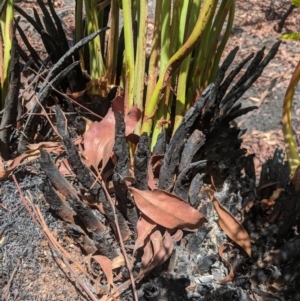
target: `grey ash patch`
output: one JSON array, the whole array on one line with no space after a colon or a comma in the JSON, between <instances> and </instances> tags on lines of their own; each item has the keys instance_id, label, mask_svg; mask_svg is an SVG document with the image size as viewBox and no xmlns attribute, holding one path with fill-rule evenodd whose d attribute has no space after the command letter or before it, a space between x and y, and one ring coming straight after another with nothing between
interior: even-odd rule
<instances>
[{"instance_id":1,"label":"grey ash patch","mask_svg":"<svg viewBox=\"0 0 300 301\"><path fill-rule=\"evenodd\" d=\"M11 179L0 182L0 188L1 192L0 199L0 238L2 238L0 245L0 289L2 296L8 300L35 300L39 295L38 291L32 289L31 285L42 273L43 269L39 262L39 257L40 245L43 235L40 229L34 223L24 206L20 198L19 193L13 181ZM36 200L40 194L38 187L42 182L42 177L34 175L25 175L18 181L23 192L30 190L32 197ZM40 207L47 223L49 224L50 228L54 228L57 223L55 219L45 206ZM11 278L9 290L7 291L7 285Z\"/></svg>"}]
</instances>

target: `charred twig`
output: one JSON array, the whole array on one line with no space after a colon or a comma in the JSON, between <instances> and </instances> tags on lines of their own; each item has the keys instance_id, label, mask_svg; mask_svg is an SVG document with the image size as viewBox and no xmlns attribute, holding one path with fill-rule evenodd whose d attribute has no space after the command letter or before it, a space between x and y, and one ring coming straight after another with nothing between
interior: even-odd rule
<instances>
[{"instance_id":1,"label":"charred twig","mask_svg":"<svg viewBox=\"0 0 300 301\"><path fill-rule=\"evenodd\" d=\"M62 141L68 157L69 162L80 183L85 187L96 201L98 201L100 196L102 195L101 191L102 189L99 183L96 182L89 169L85 164L83 164L76 148L72 140L69 136L69 133L67 129L67 123L64 115L62 111L59 106L56 106L56 124L59 135L62 137Z\"/></svg>"},{"instance_id":2,"label":"charred twig","mask_svg":"<svg viewBox=\"0 0 300 301\"><path fill-rule=\"evenodd\" d=\"M164 129L158 136L156 144L153 150L153 154L156 155L160 155L165 154L166 150L167 142L167 129Z\"/></svg>"},{"instance_id":3,"label":"charred twig","mask_svg":"<svg viewBox=\"0 0 300 301\"><path fill-rule=\"evenodd\" d=\"M194 156L197 151L204 145L205 141L205 137L202 132L196 129L189 138L186 143L183 150L181 157L180 163L178 168L178 172L182 172L184 168L188 167L192 162Z\"/></svg>"},{"instance_id":4,"label":"charred twig","mask_svg":"<svg viewBox=\"0 0 300 301\"><path fill-rule=\"evenodd\" d=\"M67 61L71 58L74 53L93 39L99 34L109 28L103 28L88 36L84 38L67 51L50 70L45 80L40 89L40 92L38 96L42 105L44 105L44 102L47 98L52 88L51 86L54 86L60 82L72 69L76 67L77 62L73 63L72 65L67 67L65 70L61 71ZM26 123L26 128L24 132L24 135L20 137L18 148L18 152L21 153L26 150L26 143L31 140L35 132L35 124L37 121L37 117L29 116ZM40 109L40 105L35 105L34 110L33 108L32 113L38 113Z\"/></svg>"},{"instance_id":5,"label":"charred twig","mask_svg":"<svg viewBox=\"0 0 300 301\"><path fill-rule=\"evenodd\" d=\"M98 231L103 232L107 229L106 228L100 221L89 206L85 204L77 198L72 195L67 195L67 199L74 211L75 211L82 221L87 229L88 230L92 232Z\"/></svg>"},{"instance_id":6,"label":"charred twig","mask_svg":"<svg viewBox=\"0 0 300 301\"><path fill-rule=\"evenodd\" d=\"M94 233L93 234L93 241L97 249L100 253L100 254L112 259L118 256L117 252L116 251L112 246L112 245L108 243L105 233L102 233L96 232Z\"/></svg>"},{"instance_id":7,"label":"charred twig","mask_svg":"<svg viewBox=\"0 0 300 301\"><path fill-rule=\"evenodd\" d=\"M50 206L52 210L54 210L57 214L59 216L64 220L68 221L71 223L75 222L74 221L74 217L76 214L68 204L67 202L61 200L59 196L56 193L47 179L46 181L44 181L40 188L47 202Z\"/></svg>"},{"instance_id":8,"label":"charred twig","mask_svg":"<svg viewBox=\"0 0 300 301\"><path fill-rule=\"evenodd\" d=\"M33 221L42 231L42 232L48 241L50 246L59 256L61 258L68 261L73 263L88 279L94 283L96 282L85 270L80 263L73 259L69 253L64 249L54 237L47 226L41 212L39 207L29 203L28 199L24 197L19 185L14 174L13 179L18 190L22 201L27 211L31 217ZM85 284L81 282L80 285L83 284L82 288L84 289L89 296L93 297L93 294ZM78 281L79 277L73 269L69 269L70 268L70 264L66 265L69 270L70 274L76 275L75 279ZM107 294L110 295L106 288L97 283L100 289ZM92 299L95 300L97 299Z\"/></svg>"},{"instance_id":9,"label":"charred twig","mask_svg":"<svg viewBox=\"0 0 300 301\"><path fill-rule=\"evenodd\" d=\"M110 224L114 232L117 236L117 231L115 223L114 210L109 203L101 185L97 182L95 180L87 166L83 164L73 142L69 137L66 120L61 110L58 106L56 109L57 119L57 129L61 136L70 164L76 175L81 184L87 189L88 189L92 196L95 200L103 205L104 212L106 217ZM128 238L130 231L126 222L124 218L120 212L116 209L116 213L118 217L119 224L121 225L123 239Z\"/></svg>"},{"instance_id":10,"label":"charred twig","mask_svg":"<svg viewBox=\"0 0 300 301\"><path fill-rule=\"evenodd\" d=\"M228 94L221 102L220 108L226 113L239 98L249 89L262 73L264 69L270 61L276 54L280 45L281 41L277 41L272 47L269 52L261 62L260 58L261 54L254 59L250 65L247 70L250 68L249 72L246 71L249 77L243 77L232 89ZM256 67L252 64L254 60L259 63ZM230 92L234 90L234 93Z\"/></svg>"},{"instance_id":11,"label":"charred twig","mask_svg":"<svg viewBox=\"0 0 300 301\"><path fill-rule=\"evenodd\" d=\"M119 238L119 240L121 248L129 273L132 286L133 293L134 299L136 301L138 301L138 297L136 288L135 281L132 271L132 267L127 255L126 251L122 237L120 226L118 220L113 202L106 188L105 183L101 184L103 185L104 190L113 210L114 217L115 219L115 223Z\"/></svg>"},{"instance_id":12,"label":"charred twig","mask_svg":"<svg viewBox=\"0 0 300 301\"><path fill-rule=\"evenodd\" d=\"M38 206L35 207L36 214L38 217L43 230L44 235L45 235L48 240L49 244L56 254L58 254L60 258L62 258L71 275L73 275L76 281L88 295L92 300L97 301L97 300L94 296L94 295L90 290L84 283L80 278L79 276L73 269L69 263L68 259L69 260L74 263L75 263L68 254L68 256L66 256L67 253L55 239L48 228L45 222ZM78 262L76 267L80 266L80 270L84 272L85 276L87 276L87 275L83 268ZM88 274L88 278L91 279L91 278Z\"/></svg>"},{"instance_id":13,"label":"charred twig","mask_svg":"<svg viewBox=\"0 0 300 301\"><path fill-rule=\"evenodd\" d=\"M166 152L161 169L159 180L159 188L166 190L171 187L174 180L176 169L178 165L185 141L186 136L192 129L196 121L199 117L201 115L201 111L204 106L211 98L214 88L214 84L210 84L203 92L200 97L198 101L189 109L178 128L174 134Z\"/></svg>"},{"instance_id":14,"label":"charred twig","mask_svg":"<svg viewBox=\"0 0 300 301\"><path fill-rule=\"evenodd\" d=\"M279 33L281 33L284 25L286 21L286 20L288 17L296 7L295 5L290 5L289 9L288 9L282 17L279 23L274 26L275 31Z\"/></svg>"},{"instance_id":15,"label":"charred twig","mask_svg":"<svg viewBox=\"0 0 300 301\"><path fill-rule=\"evenodd\" d=\"M253 58L254 54L255 53L252 53L246 57L241 63L239 63L235 69L231 71L220 86L218 90L217 97L217 102L219 105L226 92L228 88L237 74L239 73L247 62Z\"/></svg>"},{"instance_id":16,"label":"charred twig","mask_svg":"<svg viewBox=\"0 0 300 301\"><path fill-rule=\"evenodd\" d=\"M40 149L40 164L42 169L45 173L49 179L52 185L61 193L66 197L70 195L77 197L77 192L62 175L51 159L49 154L45 151L42 149Z\"/></svg>"},{"instance_id":17,"label":"charred twig","mask_svg":"<svg viewBox=\"0 0 300 301\"><path fill-rule=\"evenodd\" d=\"M175 194L187 202L188 202L188 197L189 187L194 174L198 172L206 166L206 162L204 159L203 161L195 162L184 168L182 172L179 174L176 182L174 186L173 193Z\"/></svg>"},{"instance_id":18,"label":"charred twig","mask_svg":"<svg viewBox=\"0 0 300 301\"><path fill-rule=\"evenodd\" d=\"M73 238L75 242L79 244L82 249L87 253L85 254L92 254L97 251L97 249L94 243L85 233L78 225L72 224L67 229L67 233Z\"/></svg>"},{"instance_id":19,"label":"charred twig","mask_svg":"<svg viewBox=\"0 0 300 301\"><path fill-rule=\"evenodd\" d=\"M17 24L16 27L25 45L29 51L32 58L37 65L38 66L40 65L42 61L38 54L35 50L31 45L28 40L22 28Z\"/></svg>"},{"instance_id":20,"label":"charred twig","mask_svg":"<svg viewBox=\"0 0 300 301\"><path fill-rule=\"evenodd\" d=\"M72 69L76 67L79 63L80 62L74 62L69 66L65 69L60 72L55 78L50 81L43 91L40 92L38 96L39 101L38 102L34 107L31 113L35 114L34 115L29 115L25 125L24 133L20 138L18 145L18 151L19 153L23 153L26 149L26 145L32 138L34 136L39 116L35 115L36 114L40 112L41 109L53 88L53 86L55 86L59 84Z\"/></svg>"},{"instance_id":21,"label":"charred twig","mask_svg":"<svg viewBox=\"0 0 300 301\"><path fill-rule=\"evenodd\" d=\"M115 141L114 152L117 158L117 163L115 166L112 178L114 186L115 194L117 198L120 210L132 225L136 225L138 218L137 210L131 197L128 191L124 177L129 176L129 166L130 160L128 148L126 140L125 131L125 124L123 115L121 112L117 112L115 116L116 120Z\"/></svg>"},{"instance_id":22,"label":"charred twig","mask_svg":"<svg viewBox=\"0 0 300 301\"><path fill-rule=\"evenodd\" d=\"M140 137L140 138L137 150L134 155L134 173L136 181L136 185L135 186L140 190L148 190L148 171L147 173L150 156L150 141L149 136L145 133L143 133Z\"/></svg>"},{"instance_id":23,"label":"charred twig","mask_svg":"<svg viewBox=\"0 0 300 301\"><path fill-rule=\"evenodd\" d=\"M190 185L188 195L189 193L189 202L192 207L197 208L198 208L199 205L201 201L201 197L199 197L199 194L202 187L204 183L203 180L205 174L201 174L199 173L193 178Z\"/></svg>"}]
</instances>

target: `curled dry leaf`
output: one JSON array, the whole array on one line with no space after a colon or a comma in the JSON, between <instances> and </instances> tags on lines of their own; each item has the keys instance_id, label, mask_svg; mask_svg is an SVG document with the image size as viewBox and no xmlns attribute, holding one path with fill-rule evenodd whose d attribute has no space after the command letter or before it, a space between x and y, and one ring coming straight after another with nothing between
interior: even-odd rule
<instances>
[{"instance_id":1,"label":"curled dry leaf","mask_svg":"<svg viewBox=\"0 0 300 301\"><path fill-rule=\"evenodd\" d=\"M76 101L77 100L83 96L86 92L86 89L83 90L78 92L71 92L69 88L67 90L67 95L72 99Z\"/></svg>"},{"instance_id":2,"label":"curled dry leaf","mask_svg":"<svg viewBox=\"0 0 300 301\"><path fill-rule=\"evenodd\" d=\"M93 259L97 262L98 262L104 273L107 279L108 284L111 286L113 286L113 278L112 265L112 261L108 258L106 256L98 255L93 255L92 258Z\"/></svg>"},{"instance_id":3,"label":"curled dry leaf","mask_svg":"<svg viewBox=\"0 0 300 301\"><path fill-rule=\"evenodd\" d=\"M172 229L181 228L179 229L195 232L197 231L200 225L207 221L205 217L198 211L196 210L183 200L176 196L172 194L162 190L156 189L152 191L142 191L131 187L129 189L133 195L136 205L142 213L148 217L156 223L168 229Z\"/></svg>"},{"instance_id":4,"label":"curled dry leaf","mask_svg":"<svg viewBox=\"0 0 300 301\"><path fill-rule=\"evenodd\" d=\"M2 180L8 177L11 172L17 167L23 164L25 164L38 158L40 153L39 150L28 150L19 156L11 160L7 161L5 164L0 156L0 180Z\"/></svg>"},{"instance_id":5,"label":"curled dry leaf","mask_svg":"<svg viewBox=\"0 0 300 301\"><path fill-rule=\"evenodd\" d=\"M137 278L141 279L144 273L144 271L150 262L153 258L153 250L151 244L150 238L149 236L146 240L143 250L143 254L141 259L142 267L139 273L139 277Z\"/></svg>"},{"instance_id":6,"label":"curled dry leaf","mask_svg":"<svg viewBox=\"0 0 300 301\"><path fill-rule=\"evenodd\" d=\"M267 210L271 208L276 205L276 201L280 196L281 192L285 190L281 188L277 188L279 189L274 190L270 198L268 199L262 199L261 201L261 205L263 209Z\"/></svg>"},{"instance_id":7,"label":"curled dry leaf","mask_svg":"<svg viewBox=\"0 0 300 301\"><path fill-rule=\"evenodd\" d=\"M181 240L183 236L183 231L181 229L177 229L175 233L172 235L171 236L173 242L177 242Z\"/></svg>"},{"instance_id":8,"label":"curled dry leaf","mask_svg":"<svg viewBox=\"0 0 300 301\"><path fill-rule=\"evenodd\" d=\"M146 240L146 243L144 247L144 253L141 259L142 267L139 274L140 276L144 275L145 272L147 268L150 263L154 258L154 257L160 249L163 240L163 236L159 230L155 230L149 237L150 238Z\"/></svg>"},{"instance_id":9,"label":"curled dry leaf","mask_svg":"<svg viewBox=\"0 0 300 301\"><path fill-rule=\"evenodd\" d=\"M174 246L172 239L168 231L165 231L164 236L163 236L161 241L159 241L159 247L157 242L157 251L154 251L154 257L146 268L146 269L141 268L140 275L142 274L144 275L148 273L154 268L161 265L171 256Z\"/></svg>"},{"instance_id":10,"label":"curled dry leaf","mask_svg":"<svg viewBox=\"0 0 300 301\"><path fill-rule=\"evenodd\" d=\"M45 151L60 154L58 153L62 153L64 150L61 142L45 141L47 142L44 142L29 144L28 147L30 150L38 150L39 148L43 148Z\"/></svg>"},{"instance_id":11,"label":"curled dry leaf","mask_svg":"<svg viewBox=\"0 0 300 301\"><path fill-rule=\"evenodd\" d=\"M249 235L240 223L221 205L214 195L214 191L212 190L208 190L211 199L213 203L213 205L219 217L219 224L220 226L228 236L229 237L236 243L244 249L247 254L251 257L251 243Z\"/></svg>"},{"instance_id":12,"label":"curled dry leaf","mask_svg":"<svg viewBox=\"0 0 300 301\"><path fill-rule=\"evenodd\" d=\"M219 248L219 255L228 267L229 269L229 273L225 278L221 279L214 279L217 281L221 283L221 284L225 284L233 279L234 277L233 267L232 266L223 256L224 251L228 245L232 245L231 246L233 245L229 243L223 243Z\"/></svg>"},{"instance_id":13,"label":"curled dry leaf","mask_svg":"<svg viewBox=\"0 0 300 301\"><path fill-rule=\"evenodd\" d=\"M113 150L114 145L115 127L115 113L118 111L124 111L124 101L122 97L118 96L112 103L112 108L108 112L104 118L99 122L95 122L90 126L88 130L84 135L84 155L88 161L90 166L92 166L97 170L100 163L102 160L102 169L104 168L109 160ZM135 105L128 113L125 117L126 135L128 135L134 131L135 127L141 116L141 112Z\"/></svg>"},{"instance_id":14,"label":"curled dry leaf","mask_svg":"<svg viewBox=\"0 0 300 301\"><path fill-rule=\"evenodd\" d=\"M137 230L137 240L136 238L133 254L135 254L136 250L144 246L146 238L147 238L156 226L157 224L151 220L151 219L146 216L142 214L138 220L136 228Z\"/></svg>"},{"instance_id":15,"label":"curled dry leaf","mask_svg":"<svg viewBox=\"0 0 300 301\"><path fill-rule=\"evenodd\" d=\"M44 142L37 143L33 143L28 145L28 149L33 151L34 150L38 150L39 148L43 148L46 152L50 153L60 154L65 151L61 141L57 142L53 141L42 141ZM80 144L82 141L82 137L80 136L73 140L73 143L76 145L80 145Z\"/></svg>"},{"instance_id":16,"label":"curled dry leaf","mask_svg":"<svg viewBox=\"0 0 300 301\"><path fill-rule=\"evenodd\" d=\"M148 166L148 185L151 190L153 190L156 188L155 179L155 169L160 169L161 163L161 161L160 160L165 156L163 155L152 155L149 161Z\"/></svg>"}]
</instances>

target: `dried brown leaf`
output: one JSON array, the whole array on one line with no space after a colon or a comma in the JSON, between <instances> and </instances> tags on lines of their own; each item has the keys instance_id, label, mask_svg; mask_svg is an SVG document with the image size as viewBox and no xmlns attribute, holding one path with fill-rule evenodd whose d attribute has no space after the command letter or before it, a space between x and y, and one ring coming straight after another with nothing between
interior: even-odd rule
<instances>
[{"instance_id":1,"label":"dried brown leaf","mask_svg":"<svg viewBox=\"0 0 300 301\"><path fill-rule=\"evenodd\" d=\"M145 269L142 266L139 277L148 273L154 268L161 265L171 256L174 246L172 239L168 231L165 231L164 235L161 241L157 235L157 241L155 241L156 253L154 250L154 254L153 258L149 264ZM152 238L151 239L152 244L153 246L154 242ZM155 231L151 236L156 232L158 231Z\"/></svg>"},{"instance_id":2,"label":"dried brown leaf","mask_svg":"<svg viewBox=\"0 0 300 301\"><path fill-rule=\"evenodd\" d=\"M236 243L244 249L247 254L251 257L251 243L249 235L240 223L221 205L214 195L214 191L213 190L209 190L210 197L214 207L219 217L219 224L220 226L228 236L229 237Z\"/></svg>"},{"instance_id":3,"label":"dried brown leaf","mask_svg":"<svg viewBox=\"0 0 300 301\"><path fill-rule=\"evenodd\" d=\"M106 256L98 255L93 255L92 258L93 259L97 262L98 262L104 273L107 279L108 284L112 286L113 286L113 278L112 265L112 261L108 258Z\"/></svg>"},{"instance_id":4,"label":"dried brown leaf","mask_svg":"<svg viewBox=\"0 0 300 301\"><path fill-rule=\"evenodd\" d=\"M150 238L147 238L147 239L144 246L143 250L143 254L141 259L142 267L146 268L152 259L153 257L153 250L151 245ZM143 274L141 269L139 274L141 275Z\"/></svg>"},{"instance_id":5,"label":"dried brown leaf","mask_svg":"<svg viewBox=\"0 0 300 301\"><path fill-rule=\"evenodd\" d=\"M50 152L56 153L60 153L63 151L63 147L61 142L57 142L47 141L46 142L42 142L38 143L29 144L28 147L30 150L36 150L40 148L41 146L45 151Z\"/></svg>"},{"instance_id":6,"label":"dried brown leaf","mask_svg":"<svg viewBox=\"0 0 300 301\"><path fill-rule=\"evenodd\" d=\"M121 254L118 255L118 256L112 259L112 268L113 270L125 265L125 260L123 255Z\"/></svg>"},{"instance_id":7,"label":"dried brown leaf","mask_svg":"<svg viewBox=\"0 0 300 301\"><path fill-rule=\"evenodd\" d=\"M160 160L165 156L163 155L152 155L149 161L148 168L148 185L151 190L153 190L156 188L155 181L155 174L154 170L156 165L159 165ZM161 166L161 163L160 164Z\"/></svg>"},{"instance_id":8,"label":"dried brown leaf","mask_svg":"<svg viewBox=\"0 0 300 301\"><path fill-rule=\"evenodd\" d=\"M80 98L86 93L86 89L83 90L78 92L71 92L68 88L67 90L67 94L70 98L74 100L78 100Z\"/></svg>"},{"instance_id":9,"label":"dried brown leaf","mask_svg":"<svg viewBox=\"0 0 300 301\"><path fill-rule=\"evenodd\" d=\"M227 284L226 283L231 281L234 277L233 267L232 266L223 256L224 251L228 245L232 245L233 244L225 243L219 247L219 255L228 267L229 269L229 273L225 278L221 279L214 279L217 281L223 284Z\"/></svg>"},{"instance_id":10,"label":"dried brown leaf","mask_svg":"<svg viewBox=\"0 0 300 301\"><path fill-rule=\"evenodd\" d=\"M115 111L123 111L121 102L124 102L123 98L118 96L112 103L112 108L108 112L104 118L99 122L95 122L92 124L84 135L84 155L87 159L90 165L92 166L97 170L99 164L102 160L102 168L104 168L109 160L111 156L113 149L114 145L115 127ZM135 127L141 116L141 112L135 105L128 113L125 117L125 121L126 129L125 131L127 135L133 132Z\"/></svg>"},{"instance_id":11,"label":"dried brown leaf","mask_svg":"<svg viewBox=\"0 0 300 301\"><path fill-rule=\"evenodd\" d=\"M2 180L8 177L11 172L17 167L23 164L25 164L38 158L39 156L39 150L28 150L19 156L11 160L7 161L6 165L4 162L3 163L1 156L0 159L0 180Z\"/></svg>"},{"instance_id":12,"label":"dried brown leaf","mask_svg":"<svg viewBox=\"0 0 300 301\"><path fill-rule=\"evenodd\" d=\"M131 187L129 189L133 195L136 204L140 211L145 215L158 224L168 229L174 229L179 228L185 230L194 232L198 230L199 226L205 222L206 222L206 218L198 211L196 210L183 200L176 196L172 194L162 190L156 189L152 191L142 191Z\"/></svg>"},{"instance_id":13,"label":"dried brown leaf","mask_svg":"<svg viewBox=\"0 0 300 301\"><path fill-rule=\"evenodd\" d=\"M138 220L136 228L137 230L137 240L136 238L133 254L135 254L136 250L140 248L141 247L143 247L146 239L150 234L156 226L157 224L151 220L151 219L146 216L142 214Z\"/></svg>"},{"instance_id":14,"label":"dried brown leaf","mask_svg":"<svg viewBox=\"0 0 300 301\"><path fill-rule=\"evenodd\" d=\"M177 229L177 231L172 235L171 236L173 242L177 242L181 240L183 236L183 231L181 229Z\"/></svg>"},{"instance_id":15,"label":"dried brown leaf","mask_svg":"<svg viewBox=\"0 0 300 301\"><path fill-rule=\"evenodd\" d=\"M163 238L163 237L160 231L159 230L155 230L150 236L150 240L154 256L159 250L160 250Z\"/></svg>"}]
</instances>

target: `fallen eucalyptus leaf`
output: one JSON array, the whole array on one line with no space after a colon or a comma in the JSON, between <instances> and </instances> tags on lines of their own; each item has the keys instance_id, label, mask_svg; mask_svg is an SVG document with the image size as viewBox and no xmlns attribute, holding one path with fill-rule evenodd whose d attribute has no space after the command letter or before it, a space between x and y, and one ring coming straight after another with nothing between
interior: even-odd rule
<instances>
[{"instance_id":1,"label":"fallen eucalyptus leaf","mask_svg":"<svg viewBox=\"0 0 300 301\"><path fill-rule=\"evenodd\" d=\"M198 211L196 210L183 200L176 196L172 194L162 190L156 189L152 191L142 191L131 187L129 189L133 195L136 205L142 213L158 224L168 229L174 229L179 228L183 230L190 231L194 232L198 230L199 226L205 222L206 222L206 218Z\"/></svg>"},{"instance_id":2,"label":"fallen eucalyptus leaf","mask_svg":"<svg viewBox=\"0 0 300 301\"><path fill-rule=\"evenodd\" d=\"M219 217L219 225L228 236L229 237L236 243L244 249L247 254L251 257L251 243L249 235L240 223L222 206L216 198L213 190L209 189L208 191L212 202L215 209Z\"/></svg>"}]
</instances>

